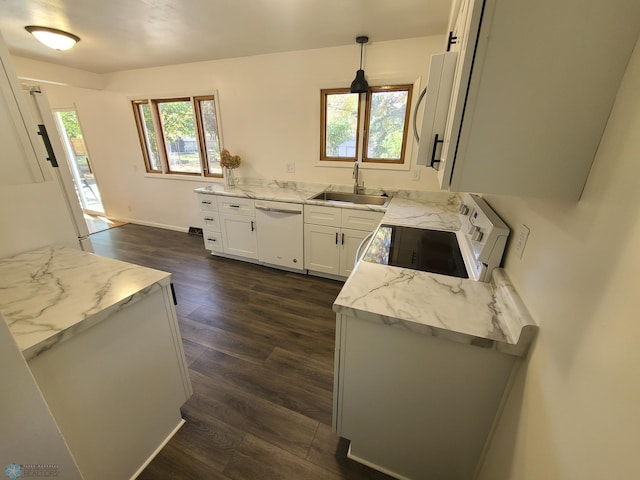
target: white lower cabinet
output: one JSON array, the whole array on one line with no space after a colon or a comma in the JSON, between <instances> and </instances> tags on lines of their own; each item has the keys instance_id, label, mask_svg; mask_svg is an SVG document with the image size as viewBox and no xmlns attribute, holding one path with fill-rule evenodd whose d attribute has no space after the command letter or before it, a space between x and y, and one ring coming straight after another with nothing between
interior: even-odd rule
<instances>
[{"instance_id":1,"label":"white lower cabinet","mask_svg":"<svg viewBox=\"0 0 640 480\"><path fill-rule=\"evenodd\" d=\"M251 217L242 215L227 214L223 213L221 216L221 226L223 241L223 253L254 259L258 259L258 249L257 236L255 224L255 217Z\"/></svg>"},{"instance_id":2,"label":"white lower cabinet","mask_svg":"<svg viewBox=\"0 0 640 480\"><path fill-rule=\"evenodd\" d=\"M335 275L339 275L340 267L340 249L338 241L339 233L339 228L321 225L307 224L305 222L304 229L305 255L305 266L308 270Z\"/></svg>"},{"instance_id":3,"label":"white lower cabinet","mask_svg":"<svg viewBox=\"0 0 640 480\"><path fill-rule=\"evenodd\" d=\"M341 231L341 244L340 267L340 275L346 276L350 275L351 271L353 270L356 258L356 253L359 246L363 240L370 232L343 228Z\"/></svg>"},{"instance_id":4,"label":"white lower cabinet","mask_svg":"<svg viewBox=\"0 0 640 480\"><path fill-rule=\"evenodd\" d=\"M383 212L375 212L366 210L346 209L313 205L305 205L305 224L304 228L305 254L305 266L310 272L334 276L347 277L351 272L354 266L357 248L365 237L376 228L383 216Z\"/></svg>"},{"instance_id":5,"label":"white lower cabinet","mask_svg":"<svg viewBox=\"0 0 640 480\"><path fill-rule=\"evenodd\" d=\"M481 459L511 377L519 362L519 358L493 349L453 342L442 338L413 332L377 321L338 314L336 328L333 422L334 432L350 441L348 457L398 478L464 480L472 479Z\"/></svg>"}]
</instances>

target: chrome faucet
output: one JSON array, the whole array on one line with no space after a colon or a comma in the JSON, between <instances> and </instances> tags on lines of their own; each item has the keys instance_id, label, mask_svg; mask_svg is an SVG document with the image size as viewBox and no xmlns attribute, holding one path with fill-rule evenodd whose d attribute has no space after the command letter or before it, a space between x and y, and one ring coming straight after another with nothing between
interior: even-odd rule
<instances>
[{"instance_id":1,"label":"chrome faucet","mask_svg":"<svg viewBox=\"0 0 640 480\"><path fill-rule=\"evenodd\" d=\"M364 181L360 179L359 162L355 160L354 164L353 173L354 182L353 193L356 194L360 194L364 193L365 189L364 188Z\"/></svg>"}]
</instances>

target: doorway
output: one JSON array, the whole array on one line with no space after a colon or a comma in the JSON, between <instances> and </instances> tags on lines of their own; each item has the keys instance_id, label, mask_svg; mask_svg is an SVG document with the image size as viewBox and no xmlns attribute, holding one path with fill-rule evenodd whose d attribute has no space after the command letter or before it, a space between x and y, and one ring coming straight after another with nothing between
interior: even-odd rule
<instances>
[{"instance_id":1,"label":"doorway","mask_svg":"<svg viewBox=\"0 0 640 480\"><path fill-rule=\"evenodd\" d=\"M104 215L104 209L95 176L87 150L77 114L74 109L60 109L53 112L62 139L77 195L84 213L90 215Z\"/></svg>"}]
</instances>

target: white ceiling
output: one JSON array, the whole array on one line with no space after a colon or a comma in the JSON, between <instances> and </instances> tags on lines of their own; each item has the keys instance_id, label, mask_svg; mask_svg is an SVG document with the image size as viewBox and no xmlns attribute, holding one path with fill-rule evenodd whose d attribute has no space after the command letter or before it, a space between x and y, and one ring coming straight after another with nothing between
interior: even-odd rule
<instances>
[{"instance_id":1,"label":"white ceiling","mask_svg":"<svg viewBox=\"0 0 640 480\"><path fill-rule=\"evenodd\" d=\"M189 62L354 44L356 35L369 35L370 43L446 33L451 0L0 0L0 30L12 54L98 73ZM30 24L58 28L78 35L82 39L71 51L61 52L48 49L23 29Z\"/></svg>"}]
</instances>

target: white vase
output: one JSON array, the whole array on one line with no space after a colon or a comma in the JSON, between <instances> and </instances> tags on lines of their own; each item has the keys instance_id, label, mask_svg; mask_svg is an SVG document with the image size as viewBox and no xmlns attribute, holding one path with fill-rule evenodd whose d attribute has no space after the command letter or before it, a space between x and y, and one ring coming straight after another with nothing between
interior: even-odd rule
<instances>
[{"instance_id":1,"label":"white vase","mask_svg":"<svg viewBox=\"0 0 640 480\"><path fill-rule=\"evenodd\" d=\"M235 187L236 185L236 181L234 173L234 169L229 168L225 167L224 177L225 179L225 183L226 187L231 188Z\"/></svg>"}]
</instances>

